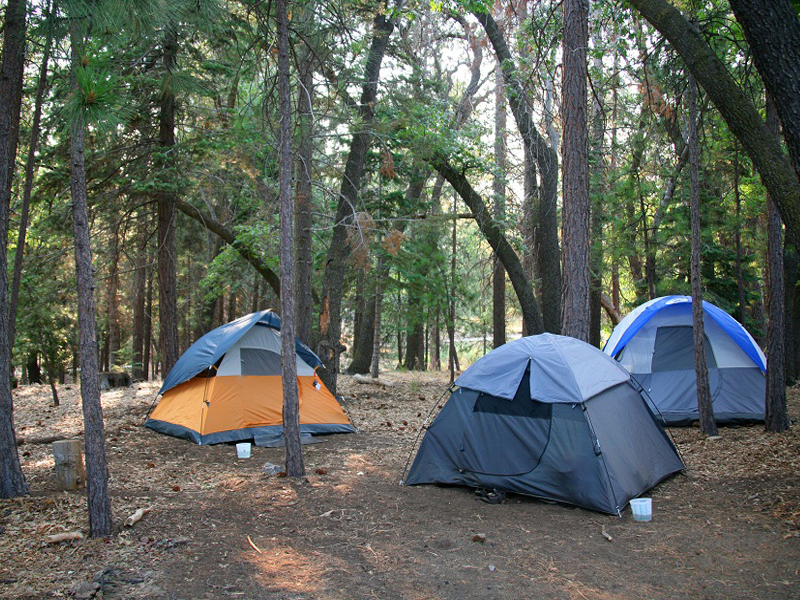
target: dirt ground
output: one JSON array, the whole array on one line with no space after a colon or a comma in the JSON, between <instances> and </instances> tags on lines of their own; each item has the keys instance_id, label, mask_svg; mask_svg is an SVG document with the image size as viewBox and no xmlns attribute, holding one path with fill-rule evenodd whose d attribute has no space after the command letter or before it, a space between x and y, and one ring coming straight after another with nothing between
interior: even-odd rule
<instances>
[{"instance_id":1,"label":"dirt ground","mask_svg":"<svg viewBox=\"0 0 800 600\"><path fill-rule=\"evenodd\" d=\"M345 408L360 432L326 437L323 443L304 446L307 482L263 474L265 463L283 464L283 449L255 448L250 459L238 459L233 445L199 446L140 427L159 386L144 383L103 393L112 502L117 528L114 537L47 544L46 535L62 532L88 532L85 493L55 492L51 446L35 442L50 435L78 436L83 432L77 386L61 387L61 407L52 407L47 386L28 386L15 391L17 435L27 441L19 447L31 496L0 502L0 598L61 597L207 599L388 599L541 598L576 599L703 598L800 598L800 388L790 389L790 412L795 425L787 435L766 435L761 427L722 428L720 440L703 440L696 429L672 429L688 469L652 490L654 519L649 523L635 522L628 508L620 518L514 495L498 506L483 503L469 489L397 485L424 418L446 388L446 376L388 373L389 388L358 384L345 376L342 386ZM122 523L140 507L151 511L130 529Z\"/></svg>"}]
</instances>

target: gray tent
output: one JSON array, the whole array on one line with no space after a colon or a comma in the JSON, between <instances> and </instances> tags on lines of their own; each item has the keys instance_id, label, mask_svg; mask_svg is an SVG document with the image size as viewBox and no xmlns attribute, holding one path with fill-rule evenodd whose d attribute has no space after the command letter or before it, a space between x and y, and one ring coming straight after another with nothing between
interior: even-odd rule
<instances>
[{"instance_id":1,"label":"gray tent","mask_svg":"<svg viewBox=\"0 0 800 600\"><path fill-rule=\"evenodd\" d=\"M630 380L630 375L602 351L576 339L549 334L521 338L497 348L477 361L455 381L451 396L426 432L404 484L456 484L514 492L562 502L617 515L630 500L684 467L677 451Z\"/></svg>"}]
</instances>

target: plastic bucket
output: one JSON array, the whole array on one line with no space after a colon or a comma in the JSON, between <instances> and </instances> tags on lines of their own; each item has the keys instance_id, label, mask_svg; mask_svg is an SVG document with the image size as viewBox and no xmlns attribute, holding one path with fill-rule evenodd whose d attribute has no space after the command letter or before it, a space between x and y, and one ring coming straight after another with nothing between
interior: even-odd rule
<instances>
[{"instance_id":1,"label":"plastic bucket","mask_svg":"<svg viewBox=\"0 0 800 600\"><path fill-rule=\"evenodd\" d=\"M652 517L652 498L637 498L629 500L633 515L634 520L645 522L651 521Z\"/></svg>"},{"instance_id":2,"label":"plastic bucket","mask_svg":"<svg viewBox=\"0 0 800 600\"><path fill-rule=\"evenodd\" d=\"M251 443L247 442L243 443L236 443L237 455L238 458L249 458L251 454Z\"/></svg>"}]
</instances>

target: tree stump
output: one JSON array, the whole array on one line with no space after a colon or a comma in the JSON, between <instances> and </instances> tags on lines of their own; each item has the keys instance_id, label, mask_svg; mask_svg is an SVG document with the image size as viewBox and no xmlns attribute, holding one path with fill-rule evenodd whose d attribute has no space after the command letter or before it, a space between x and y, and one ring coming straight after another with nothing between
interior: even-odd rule
<instances>
[{"instance_id":1,"label":"tree stump","mask_svg":"<svg viewBox=\"0 0 800 600\"><path fill-rule=\"evenodd\" d=\"M121 387L129 387L131 384L131 380L130 375L126 372L119 372L114 371L110 372L100 372L100 389L104 391L114 388Z\"/></svg>"},{"instance_id":2,"label":"tree stump","mask_svg":"<svg viewBox=\"0 0 800 600\"><path fill-rule=\"evenodd\" d=\"M81 449L81 442L78 440L61 440L53 443L52 447L55 463L55 474L57 488L63 490L73 490L86 486L86 478Z\"/></svg>"}]
</instances>

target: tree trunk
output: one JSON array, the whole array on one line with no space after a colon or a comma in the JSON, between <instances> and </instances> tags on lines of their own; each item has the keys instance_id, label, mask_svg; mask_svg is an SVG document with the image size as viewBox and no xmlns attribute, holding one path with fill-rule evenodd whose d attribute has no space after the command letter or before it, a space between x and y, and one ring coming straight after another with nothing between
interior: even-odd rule
<instances>
[{"instance_id":1,"label":"tree trunk","mask_svg":"<svg viewBox=\"0 0 800 600\"><path fill-rule=\"evenodd\" d=\"M506 112L505 93L503 87L502 72L498 71L496 75L495 90L495 111L494 154L496 166L496 172L493 178L494 206L494 218L500 225L502 231L505 218L506 162ZM505 270L494 252L492 258L493 271L492 276L492 312L493 334L492 347L496 348L506 343L506 335Z\"/></svg>"},{"instance_id":2,"label":"tree trunk","mask_svg":"<svg viewBox=\"0 0 800 600\"><path fill-rule=\"evenodd\" d=\"M766 355L767 363L765 409L765 429L769 432L781 432L789 429L789 421L786 394L786 382L784 360L785 304L782 223L777 208L769 195L767 196L768 230L767 239L768 275L767 311L768 315ZM772 96L767 92L766 105L766 120L768 128L772 130L777 138L780 134L776 109Z\"/></svg>"},{"instance_id":3,"label":"tree trunk","mask_svg":"<svg viewBox=\"0 0 800 600\"><path fill-rule=\"evenodd\" d=\"M456 287L457 221L454 217L452 225L451 241L450 288L450 292L448 300L448 309L447 328L449 344L449 348L448 363L450 375L450 384L452 385L455 379L455 374L458 369L458 358L455 346ZM453 213L456 213L456 201L454 197L453 202Z\"/></svg>"},{"instance_id":4,"label":"tree trunk","mask_svg":"<svg viewBox=\"0 0 800 600\"><path fill-rule=\"evenodd\" d=\"M118 299L119 293L119 274L118 270L119 258L119 234L116 222L111 237L111 242L109 250L110 255L110 270L107 281L107 301L106 310L107 314L108 354L107 370L111 370L111 367L118 364L118 358L120 347L120 332Z\"/></svg>"},{"instance_id":5,"label":"tree trunk","mask_svg":"<svg viewBox=\"0 0 800 600\"><path fill-rule=\"evenodd\" d=\"M735 215L736 219L735 224L734 239L736 254L735 269L736 269L738 300L738 316L739 320L742 325L746 325L746 310L745 287L742 264L741 222L741 197L739 189L739 183L740 173L738 144L735 144L734 155L734 182Z\"/></svg>"},{"instance_id":6,"label":"tree trunk","mask_svg":"<svg viewBox=\"0 0 800 600\"><path fill-rule=\"evenodd\" d=\"M362 337L362 328L368 303L365 297L365 270L361 268L356 272L354 311L353 318L353 344L351 349L353 357L361 352L361 348L365 343L371 348L372 335L370 331L366 337ZM361 373L367 372L362 370Z\"/></svg>"},{"instance_id":7,"label":"tree trunk","mask_svg":"<svg viewBox=\"0 0 800 600\"><path fill-rule=\"evenodd\" d=\"M773 99L783 128L783 134L796 171L800 177L800 21L791 0L731 0L730 4L748 42L755 64L767 90Z\"/></svg>"},{"instance_id":8,"label":"tree trunk","mask_svg":"<svg viewBox=\"0 0 800 600\"><path fill-rule=\"evenodd\" d=\"M98 353L96 331L94 290L87 195L86 186L84 126L80 116L70 126L71 193L73 206L73 226L75 241L75 257L77 284L81 375L80 382L84 421L84 438L86 461L90 537L105 537L111 534L112 516L108 485L108 474L104 441L104 428L99 385ZM73 20L71 26L73 81L82 65L80 50L83 46L79 20Z\"/></svg>"},{"instance_id":9,"label":"tree trunk","mask_svg":"<svg viewBox=\"0 0 800 600\"><path fill-rule=\"evenodd\" d=\"M360 320L360 325L354 332L354 339L351 364L346 369L349 374L365 374L370 372L373 356L375 313L376 308L374 295L369 294L364 303L365 305Z\"/></svg>"},{"instance_id":10,"label":"tree trunk","mask_svg":"<svg viewBox=\"0 0 800 600\"><path fill-rule=\"evenodd\" d=\"M23 187L23 195L20 210L20 218L13 272L11 291L11 299L9 305L9 343L10 353L13 352L16 328L16 318L29 219L29 212L35 172L36 156L41 128L41 118L44 96L47 89L47 75L53 37L53 23L52 16L56 6L51 7L48 2L44 17L45 21L46 37L45 44L43 49L34 104L34 110L25 169L25 179Z\"/></svg>"},{"instance_id":11,"label":"tree trunk","mask_svg":"<svg viewBox=\"0 0 800 600\"><path fill-rule=\"evenodd\" d=\"M10 327L7 305L8 299L8 280L7 251L12 181L15 166L24 61L26 22L26 0L8 0L5 13L2 62L0 66L0 308L0 398L0 498L9 498L27 494L28 488L20 465L13 422L13 404L10 367L11 360Z\"/></svg>"},{"instance_id":12,"label":"tree trunk","mask_svg":"<svg viewBox=\"0 0 800 600\"><path fill-rule=\"evenodd\" d=\"M291 135L292 117L290 84L289 29L286 0L277 0L276 6L278 34L278 84L280 117L279 152L280 240L281 312L281 365L283 396L283 430L286 458L286 474L293 477L305 476L305 469L300 438L299 413L299 393L296 364L295 336L294 257L294 218L295 208L291 194L292 174L292 144Z\"/></svg>"},{"instance_id":13,"label":"tree trunk","mask_svg":"<svg viewBox=\"0 0 800 600\"><path fill-rule=\"evenodd\" d=\"M388 274L388 268L384 274L384 260L383 253L379 251L377 259L375 290L374 304L372 353L370 369L370 374L373 379L378 379L380 371L381 331L381 322L383 291L383 281Z\"/></svg>"},{"instance_id":14,"label":"tree trunk","mask_svg":"<svg viewBox=\"0 0 800 600\"><path fill-rule=\"evenodd\" d=\"M143 357L144 353L144 328L147 273L147 218L140 214L136 221L138 228L136 235L135 267L133 291L132 349L131 353L132 375L134 381L147 380L147 373L144 367Z\"/></svg>"},{"instance_id":15,"label":"tree trunk","mask_svg":"<svg viewBox=\"0 0 800 600\"><path fill-rule=\"evenodd\" d=\"M151 362L152 340L153 337L152 332L153 278L153 269L147 268L147 275L143 332L143 344L142 371L148 380L149 376Z\"/></svg>"},{"instance_id":16,"label":"tree trunk","mask_svg":"<svg viewBox=\"0 0 800 600\"><path fill-rule=\"evenodd\" d=\"M266 282L274 292L276 296L280 296L280 285L278 275L269 267L265 258L260 251L236 238L235 233L212 214L201 210L190 204L178 198L173 198L175 207L187 216L191 218L213 233L239 253L241 257L250 263L262 276Z\"/></svg>"},{"instance_id":17,"label":"tree trunk","mask_svg":"<svg viewBox=\"0 0 800 600\"><path fill-rule=\"evenodd\" d=\"M159 332L161 356L161 371L163 378L167 375L179 357L178 336L176 253L175 196L173 192L164 189L157 193L158 211L158 263L159 285ZM172 154L175 144L175 94L172 81L176 67L176 60L178 49L177 35L174 23L169 23L164 37L162 55L165 82L161 98L159 118L159 145L164 157L161 162L162 177L171 178Z\"/></svg>"},{"instance_id":18,"label":"tree trunk","mask_svg":"<svg viewBox=\"0 0 800 600\"><path fill-rule=\"evenodd\" d=\"M520 303L526 330L531 334L543 333L544 329L541 312L519 258L499 227L491 218L483 199L472 187L462 172L455 169L441 156L428 157L431 164L451 185L471 210L480 230L503 264Z\"/></svg>"},{"instance_id":19,"label":"tree trunk","mask_svg":"<svg viewBox=\"0 0 800 600\"><path fill-rule=\"evenodd\" d=\"M297 336L308 344L311 340L313 305L312 295L313 251L312 225L313 193L312 183L313 153L312 137L313 133L313 67L314 53L304 45L298 58L299 70L299 80L297 104L298 140L295 173L296 210L295 215L295 246L296 262L295 283L297 331Z\"/></svg>"},{"instance_id":20,"label":"tree trunk","mask_svg":"<svg viewBox=\"0 0 800 600\"><path fill-rule=\"evenodd\" d=\"M359 128L353 136L341 184L334 227L326 261L325 288L320 319L320 351L325 367L320 373L320 377L331 392L336 396L340 354L342 350L341 335L341 305L344 287L344 277L349 254L347 246L347 231L354 221L354 211L360 192L361 179L367 152L372 136L369 128L374 119L380 68L390 36L395 26L394 22L381 12L373 18L373 38L367 58L359 108Z\"/></svg>"},{"instance_id":21,"label":"tree trunk","mask_svg":"<svg viewBox=\"0 0 800 600\"><path fill-rule=\"evenodd\" d=\"M588 0L564 0L563 54L564 58L562 102L563 136L562 147L563 167L562 190L563 200L562 233L563 257L562 334L589 342L589 243L590 211L588 157L586 58L588 42Z\"/></svg>"},{"instance_id":22,"label":"tree trunk","mask_svg":"<svg viewBox=\"0 0 800 600\"><path fill-rule=\"evenodd\" d=\"M256 274L253 284L251 303L251 313L257 312L262 309L260 309L261 300L260 289L260 285L261 281L259 276Z\"/></svg>"},{"instance_id":23,"label":"tree trunk","mask_svg":"<svg viewBox=\"0 0 800 600\"><path fill-rule=\"evenodd\" d=\"M593 163L598 174L600 182L599 188L593 199L591 209L591 227L590 250L591 269L590 277L589 314L589 344L601 349L602 309L603 282L602 277L604 259L603 237L604 217L603 192L607 191L605 162L603 156L604 120L602 100L599 92L593 103L592 130L592 147ZM602 62L599 58L594 60L596 69L602 69Z\"/></svg>"},{"instance_id":24,"label":"tree trunk","mask_svg":"<svg viewBox=\"0 0 800 600\"><path fill-rule=\"evenodd\" d=\"M408 324L406 352L404 367L408 370L424 370L425 366L424 359L424 322L422 302L418 296L409 294L408 307Z\"/></svg>"},{"instance_id":25,"label":"tree trunk","mask_svg":"<svg viewBox=\"0 0 800 600\"><path fill-rule=\"evenodd\" d=\"M686 62L687 66L702 86L755 165L765 186L778 206L783 220L795 241L800 239L800 187L797 183L798 175L779 144L769 132L753 103L742 89L738 87L722 62L716 55L696 26L689 23L675 7L665 0L630 0L630 4L640 12L670 43ZM780 23L768 17L769 30L762 38L766 43L775 45L779 52L784 52L784 46L775 42L784 36ZM794 57L794 35L787 39L793 43L784 56L794 64L790 71L784 71L784 60L776 61L775 67L780 74L795 72L800 65ZM791 107L796 106L799 98L794 80L790 79L788 92L796 95L787 104ZM774 94L780 111L784 111L782 95ZM796 25L789 22L797 20L796 15L786 21L791 32ZM787 4L786 0L780 0L775 6Z\"/></svg>"},{"instance_id":26,"label":"tree trunk","mask_svg":"<svg viewBox=\"0 0 800 600\"><path fill-rule=\"evenodd\" d=\"M534 241L538 275L540 279L544 330L559 333L561 326L561 258L559 248L557 210L558 174L558 159L557 152L538 131L528 110L526 96L518 75L517 69L502 32L490 14L474 10L474 15L482 25L493 47L503 73L508 102L524 143L527 179L536 178L533 174L537 164L541 177L536 214L532 215L537 221ZM532 191L533 182L529 181L526 191ZM529 333L538 333L542 330L529 330Z\"/></svg>"},{"instance_id":27,"label":"tree trunk","mask_svg":"<svg viewBox=\"0 0 800 600\"><path fill-rule=\"evenodd\" d=\"M704 318L701 267L701 240L699 194L699 169L696 94L696 85L694 77L690 73L688 86L689 132L690 178L691 254L691 274L693 329L699 419L701 432L708 436L717 436L717 429L713 411L706 357L704 325Z\"/></svg>"},{"instance_id":28,"label":"tree trunk","mask_svg":"<svg viewBox=\"0 0 800 600\"><path fill-rule=\"evenodd\" d=\"M55 375L53 367L51 363L49 354L43 333L40 332L40 343L42 355L44 361L48 379L48 382L51 389L51 393L53 400L53 406L59 406L60 403L55 382Z\"/></svg>"},{"instance_id":29,"label":"tree trunk","mask_svg":"<svg viewBox=\"0 0 800 600\"><path fill-rule=\"evenodd\" d=\"M800 269L800 262L796 248L786 237L784 243L785 302L785 373L787 385L794 385L800 376L800 295L798 288Z\"/></svg>"}]
</instances>

